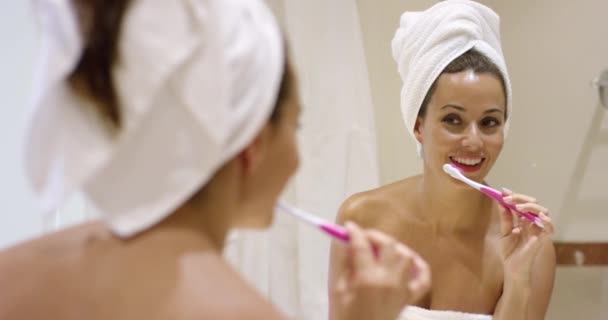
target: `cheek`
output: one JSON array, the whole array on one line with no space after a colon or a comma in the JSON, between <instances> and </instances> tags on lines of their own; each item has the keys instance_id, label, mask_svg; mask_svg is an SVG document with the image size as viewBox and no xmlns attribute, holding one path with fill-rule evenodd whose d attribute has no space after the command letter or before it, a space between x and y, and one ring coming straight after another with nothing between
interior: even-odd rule
<instances>
[{"instance_id":1,"label":"cheek","mask_svg":"<svg viewBox=\"0 0 608 320\"><path fill-rule=\"evenodd\" d=\"M283 140L281 144L281 150L279 155L280 159L280 166L285 174L289 176L293 175L299 166L300 160L296 134L294 130L290 129L283 134Z\"/></svg>"},{"instance_id":2,"label":"cheek","mask_svg":"<svg viewBox=\"0 0 608 320\"><path fill-rule=\"evenodd\" d=\"M501 151L504 144L504 134L505 133L502 132L487 136L485 143L486 147L489 151L498 155Z\"/></svg>"},{"instance_id":3,"label":"cheek","mask_svg":"<svg viewBox=\"0 0 608 320\"><path fill-rule=\"evenodd\" d=\"M430 131L429 139L429 143L432 148L443 149L452 149L459 146L460 142L460 136L451 132L443 126L438 124Z\"/></svg>"},{"instance_id":4,"label":"cheek","mask_svg":"<svg viewBox=\"0 0 608 320\"><path fill-rule=\"evenodd\" d=\"M438 164L442 165L445 161L446 155L459 147L459 140L457 136L449 132L445 127L440 124L428 124L421 132L423 136L423 157L425 162Z\"/></svg>"},{"instance_id":5,"label":"cheek","mask_svg":"<svg viewBox=\"0 0 608 320\"><path fill-rule=\"evenodd\" d=\"M297 137L295 133L293 133L289 142L289 150L290 150L289 154L291 166L290 171L291 175L295 173L299 167L300 163L300 156L299 149L297 141Z\"/></svg>"}]
</instances>

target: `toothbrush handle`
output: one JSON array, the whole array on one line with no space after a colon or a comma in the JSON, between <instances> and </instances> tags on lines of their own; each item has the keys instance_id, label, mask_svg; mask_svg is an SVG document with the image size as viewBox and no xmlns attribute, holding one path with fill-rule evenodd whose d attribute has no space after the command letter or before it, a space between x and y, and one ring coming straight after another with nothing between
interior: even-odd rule
<instances>
[{"instance_id":1,"label":"toothbrush handle","mask_svg":"<svg viewBox=\"0 0 608 320\"><path fill-rule=\"evenodd\" d=\"M333 237L346 243L350 241L350 237L346 229L343 227L339 225L335 224L320 224L319 227L321 230Z\"/></svg>"},{"instance_id":2,"label":"toothbrush handle","mask_svg":"<svg viewBox=\"0 0 608 320\"><path fill-rule=\"evenodd\" d=\"M523 212L519 210L512 204L508 204L504 201L502 193L498 192L498 191L488 187L483 186L480 187L480 191L489 196L498 202L503 206L515 212L519 215L535 223L540 227L542 227L542 222L539 217L535 214L531 212Z\"/></svg>"},{"instance_id":3,"label":"toothbrush handle","mask_svg":"<svg viewBox=\"0 0 608 320\"><path fill-rule=\"evenodd\" d=\"M327 222L311 214L293 207L286 203L278 200L277 207L278 209L284 212L289 213L299 219L317 227L322 231L332 237L344 243L348 243L350 240L350 236L346 228L340 225ZM378 255L378 250L376 246L372 247L375 257L379 256Z\"/></svg>"},{"instance_id":4,"label":"toothbrush handle","mask_svg":"<svg viewBox=\"0 0 608 320\"><path fill-rule=\"evenodd\" d=\"M335 224L320 224L319 227L321 230L334 238L339 240L345 243L350 243L350 236L347 230L343 226ZM378 258L379 251L376 246L372 244L372 248L374 257Z\"/></svg>"}]
</instances>

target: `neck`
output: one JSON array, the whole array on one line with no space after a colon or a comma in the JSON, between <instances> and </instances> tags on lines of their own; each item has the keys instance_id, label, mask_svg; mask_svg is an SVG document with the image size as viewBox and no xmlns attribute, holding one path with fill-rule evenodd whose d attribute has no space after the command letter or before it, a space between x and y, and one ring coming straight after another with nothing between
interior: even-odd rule
<instances>
[{"instance_id":1,"label":"neck","mask_svg":"<svg viewBox=\"0 0 608 320\"><path fill-rule=\"evenodd\" d=\"M225 241L231 228L231 221L227 218L233 216L231 208L222 205L218 203L208 203L198 205L195 207L187 205L175 210L173 214L157 227L167 231L172 231L193 241L193 245L201 244L211 248L216 251L222 251L225 245Z\"/></svg>"},{"instance_id":2,"label":"neck","mask_svg":"<svg viewBox=\"0 0 608 320\"><path fill-rule=\"evenodd\" d=\"M472 230L485 230L490 221L491 217L492 200L477 190L444 174L435 174L426 169L419 183L419 191L421 195L421 205L425 213L425 217L432 225L434 230L438 232L456 232L463 231L468 232Z\"/></svg>"},{"instance_id":3,"label":"neck","mask_svg":"<svg viewBox=\"0 0 608 320\"><path fill-rule=\"evenodd\" d=\"M239 210L238 201L234 200L238 198L237 170L228 165L218 171L212 179L188 201L181 207L177 209L166 219L158 225L156 229L172 232L175 237L183 239L195 247L203 246L221 252L224 248L227 236L233 226L233 221Z\"/></svg>"}]
</instances>

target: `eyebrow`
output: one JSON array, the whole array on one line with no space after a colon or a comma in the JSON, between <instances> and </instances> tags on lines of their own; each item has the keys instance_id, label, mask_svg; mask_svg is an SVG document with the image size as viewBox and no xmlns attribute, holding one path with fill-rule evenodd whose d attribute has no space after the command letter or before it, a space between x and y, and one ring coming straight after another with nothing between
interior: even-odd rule
<instances>
[{"instance_id":1,"label":"eyebrow","mask_svg":"<svg viewBox=\"0 0 608 320\"><path fill-rule=\"evenodd\" d=\"M467 110L463 107L458 105L448 104L446 105L445 105L440 109L443 110L448 108L452 108L463 112ZM484 111L484 114L494 113L497 112L502 114L503 112L503 110L497 108L494 108Z\"/></svg>"},{"instance_id":2,"label":"eyebrow","mask_svg":"<svg viewBox=\"0 0 608 320\"><path fill-rule=\"evenodd\" d=\"M494 108L492 109L487 110L483 113L485 114L494 113L497 113L495 112L502 114L504 111L500 109L496 108Z\"/></svg>"},{"instance_id":3,"label":"eyebrow","mask_svg":"<svg viewBox=\"0 0 608 320\"><path fill-rule=\"evenodd\" d=\"M448 104L446 105L445 105L440 109L443 110L449 108L453 108L460 111L465 111L466 109L464 107L456 105Z\"/></svg>"}]
</instances>

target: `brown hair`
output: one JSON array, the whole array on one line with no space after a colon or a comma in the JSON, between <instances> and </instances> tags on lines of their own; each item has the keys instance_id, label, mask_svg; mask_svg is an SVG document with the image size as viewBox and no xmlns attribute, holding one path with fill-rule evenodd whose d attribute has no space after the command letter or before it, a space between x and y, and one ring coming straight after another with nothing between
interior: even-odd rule
<instances>
[{"instance_id":1,"label":"brown hair","mask_svg":"<svg viewBox=\"0 0 608 320\"><path fill-rule=\"evenodd\" d=\"M68 81L72 88L77 92L92 101L97 113L101 116L102 120L108 123L113 130L118 130L121 126L120 106L112 77L112 68L117 61L118 46L122 21L132 0L71 0L77 13L84 38L84 50L76 67L70 75ZM280 87L275 106L270 118L271 123L278 120L280 111L278 107L282 104L288 95L293 84L293 73L286 59Z\"/></svg>"},{"instance_id":2,"label":"brown hair","mask_svg":"<svg viewBox=\"0 0 608 320\"><path fill-rule=\"evenodd\" d=\"M460 55L449 64L448 64L433 83L429 89L421 105L418 117L424 117L430 100L436 88L437 79L443 74L450 74L457 73L468 70L471 70L477 73L488 73L500 80L505 98L505 102L507 98L506 84L503 75L497 66L491 60L481 53L473 48ZM505 108L505 119L507 116L507 112Z\"/></svg>"},{"instance_id":3,"label":"brown hair","mask_svg":"<svg viewBox=\"0 0 608 320\"><path fill-rule=\"evenodd\" d=\"M70 75L68 81L74 90L93 101L96 109L104 121L108 122L114 129L120 129L121 121L118 99L112 77L112 67L116 61L118 50L118 40L120 35L121 23L131 0L72 0L77 13L84 38L82 55L76 67Z\"/></svg>"},{"instance_id":4,"label":"brown hair","mask_svg":"<svg viewBox=\"0 0 608 320\"><path fill-rule=\"evenodd\" d=\"M270 123L277 123L280 118L282 108L279 106L282 106L291 93L294 85L294 72L292 68L288 58L286 58L284 64L282 77L278 93L276 100L274 109L272 111L270 118Z\"/></svg>"}]
</instances>

